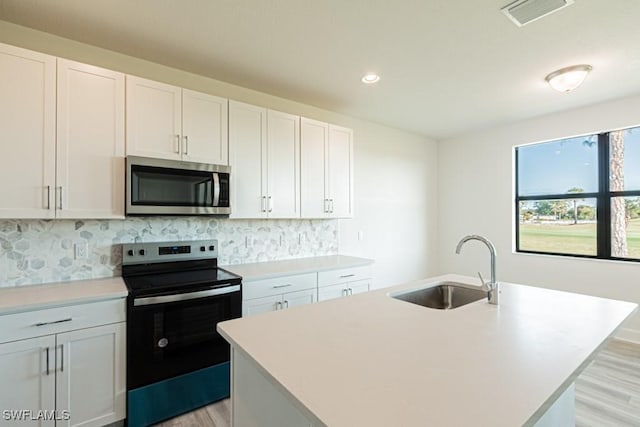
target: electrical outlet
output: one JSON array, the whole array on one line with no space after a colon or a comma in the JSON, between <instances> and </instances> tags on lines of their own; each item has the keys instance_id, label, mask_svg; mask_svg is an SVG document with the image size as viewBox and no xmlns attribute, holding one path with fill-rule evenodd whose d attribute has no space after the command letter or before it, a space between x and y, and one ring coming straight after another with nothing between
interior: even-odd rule
<instances>
[{"instance_id":1,"label":"electrical outlet","mask_svg":"<svg viewBox=\"0 0 640 427\"><path fill-rule=\"evenodd\" d=\"M247 248L251 248L253 245L253 238L248 236L245 236L245 247Z\"/></svg>"},{"instance_id":2,"label":"electrical outlet","mask_svg":"<svg viewBox=\"0 0 640 427\"><path fill-rule=\"evenodd\" d=\"M75 259L84 259L88 258L88 243L75 243L74 247L75 255Z\"/></svg>"},{"instance_id":3,"label":"electrical outlet","mask_svg":"<svg viewBox=\"0 0 640 427\"><path fill-rule=\"evenodd\" d=\"M364 240L364 233L361 229L359 232L358 230L357 236L357 240L360 241Z\"/></svg>"},{"instance_id":4,"label":"electrical outlet","mask_svg":"<svg viewBox=\"0 0 640 427\"><path fill-rule=\"evenodd\" d=\"M304 233L299 233L299 244L301 245L306 242L306 237Z\"/></svg>"}]
</instances>

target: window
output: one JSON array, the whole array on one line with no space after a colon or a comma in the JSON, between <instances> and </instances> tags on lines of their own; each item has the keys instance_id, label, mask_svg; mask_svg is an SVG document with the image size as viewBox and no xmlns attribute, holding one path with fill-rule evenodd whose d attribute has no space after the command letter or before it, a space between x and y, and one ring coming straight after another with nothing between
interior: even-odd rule
<instances>
[{"instance_id":1,"label":"window","mask_svg":"<svg viewBox=\"0 0 640 427\"><path fill-rule=\"evenodd\" d=\"M640 127L639 127L516 147L516 250L520 252L539 253L611 259L640 260Z\"/></svg>"}]
</instances>

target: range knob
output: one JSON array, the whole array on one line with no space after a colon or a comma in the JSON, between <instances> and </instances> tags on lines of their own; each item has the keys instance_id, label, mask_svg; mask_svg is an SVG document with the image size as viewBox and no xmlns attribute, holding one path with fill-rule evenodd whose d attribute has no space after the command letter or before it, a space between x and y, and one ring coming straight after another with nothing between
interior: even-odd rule
<instances>
[{"instance_id":1,"label":"range knob","mask_svg":"<svg viewBox=\"0 0 640 427\"><path fill-rule=\"evenodd\" d=\"M139 255L143 256L145 255L145 251L144 249L140 249L139 251Z\"/></svg>"},{"instance_id":2,"label":"range knob","mask_svg":"<svg viewBox=\"0 0 640 427\"><path fill-rule=\"evenodd\" d=\"M201 246L200 249L201 252L204 252L206 250L205 246Z\"/></svg>"},{"instance_id":3,"label":"range knob","mask_svg":"<svg viewBox=\"0 0 640 427\"><path fill-rule=\"evenodd\" d=\"M132 250L128 250L127 254L130 256L133 256L134 255L134 251Z\"/></svg>"},{"instance_id":4,"label":"range knob","mask_svg":"<svg viewBox=\"0 0 640 427\"><path fill-rule=\"evenodd\" d=\"M210 251L213 251L214 250L214 246L212 245L210 245L209 248Z\"/></svg>"}]
</instances>

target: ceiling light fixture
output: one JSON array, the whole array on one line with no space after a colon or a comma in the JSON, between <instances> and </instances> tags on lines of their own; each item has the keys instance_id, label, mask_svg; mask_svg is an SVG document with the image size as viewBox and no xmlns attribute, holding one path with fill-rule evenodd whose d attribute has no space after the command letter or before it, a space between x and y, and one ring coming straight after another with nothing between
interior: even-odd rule
<instances>
[{"instance_id":1,"label":"ceiling light fixture","mask_svg":"<svg viewBox=\"0 0 640 427\"><path fill-rule=\"evenodd\" d=\"M362 77L361 81L366 84L372 84L377 82L380 80L380 76L374 73L367 73Z\"/></svg>"},{"instance_id":2,"label":"ceiling light fixture","mask_svg":"<svg viewBox=\"0 0 640 427\"><path fill-rule=\"evenodd\" d=\"M553 72L546 76L545 79L552 88L560 92L568 92L580 86L585 79L587 75L592 69L592 65L582 64L563 68Z\"/></svg>"}]
</instances>

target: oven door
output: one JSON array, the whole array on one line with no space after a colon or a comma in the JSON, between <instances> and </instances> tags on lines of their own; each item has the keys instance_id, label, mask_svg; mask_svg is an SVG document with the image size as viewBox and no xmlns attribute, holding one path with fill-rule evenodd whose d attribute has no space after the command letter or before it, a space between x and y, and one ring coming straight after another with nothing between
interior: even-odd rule
<instances>
[{"instance_id":1,"label":"oven door","mask_svg":"<svg viewBox=\"0 0 640 427\"><path fill-rule=\"evenodd\" d=\"M132 389L224 362L229 361L229 345L215 329L218 322L241 316L241 293L239 284L228 285L196 292L146 297L130 298L127 324L128 332L128 388Z\"/></svg>"}]
</instances>

